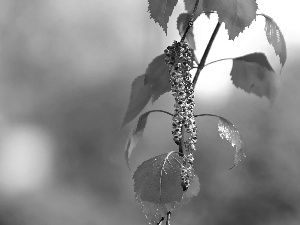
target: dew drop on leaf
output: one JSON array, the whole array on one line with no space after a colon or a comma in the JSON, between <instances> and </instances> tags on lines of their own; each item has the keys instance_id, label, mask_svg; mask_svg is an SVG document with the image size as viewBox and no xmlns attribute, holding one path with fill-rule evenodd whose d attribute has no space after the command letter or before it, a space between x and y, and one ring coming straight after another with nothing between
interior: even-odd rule
<instances>
[{"instance_id":1,"label":"dew drop on leaf","mask_svg":"<svg viewBox=\"0 0 300 225\"><path fill-rule=\"evenodd\" d=\"M242 156L246 157L244 152L245 146L244 148L244 143L240 134L236 127L230 122L224 118L223 117L219 117L218 129L220 136L222 139L224 138L230 142L232 146L236 148L235 158L234 163L232 168L236 166L242 158Z\"/></svg>"},{"instance_id":2,"label":"dew drop on leaf","mask_svg":"<svg viewBox=\"0 0 300 225\"><path fill-rule=\"evenodd\" d=\"M279 27L274 20L270 17L264 14L262 14L265 18L266 19L265 30L266 36L268 41L273 47L277 56L278 54L280 58L280 62L283 68L287 58L287 52L285 40L283 35Z\"/></svg>"}]
</instances>

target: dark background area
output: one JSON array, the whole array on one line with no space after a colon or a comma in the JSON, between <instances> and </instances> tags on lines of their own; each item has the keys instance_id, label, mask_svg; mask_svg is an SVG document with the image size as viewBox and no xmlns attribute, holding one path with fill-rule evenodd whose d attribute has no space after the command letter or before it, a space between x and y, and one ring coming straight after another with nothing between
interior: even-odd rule
<instances>
[{"instance_id":1,"label":"dark background area","mask_svg":"<svg viewBox=\"0 0 300 225\"><path fill-rule=\"evenodd\" d=\"M141 209L134 199L132 175L125 165L124 146L133 123L120 130L120 126L129 100L131 83L135 77L143 73L149 62L178 36L175 26L176 14L182 11L182 5L176 8L171 21L170 30L166 38L159 26L149 19L146 1L96 1L0 0L0 219L0 224L7 225L83 225L148 224ZM287 40L288 59L281 75L281 90L272 107L266 99L247 94L231 85L228 75L228 85L213 96L197 96L196 113L213 113L226 117L238 127L245 141L247 157L234 170L228 170L233 162L234 150L229 143L219 138L216 119L204 117L197 121L199 130L195 166L201 185L200 193L187 205L173 213L172 224L192 225L196 224L215 225L241 224L246 225L297 225L300 220L300 103L299 51L300 47L289 33L289 25L281 21L280 27ZM134 152L130 162L133 168L150 157L177 149L171 138L171 119L165 115L153 114L149 118L144 135ZM173 97L168 93L146 109L161 109L172 111ZM224 55L227 50L219 49ZM225 33L223 26L220 35Z\"/></svg>"}]
</instances>

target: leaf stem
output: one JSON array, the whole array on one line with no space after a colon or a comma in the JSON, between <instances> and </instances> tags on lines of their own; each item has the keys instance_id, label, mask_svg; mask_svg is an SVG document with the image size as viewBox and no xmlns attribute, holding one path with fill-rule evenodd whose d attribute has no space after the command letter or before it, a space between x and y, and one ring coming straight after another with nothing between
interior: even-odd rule
<instances>
[{"instance_id":1,"label":"leaf stem","mask_svg":"<svg viewBox=\"0 0 300 225\"><path fill-rule=\"evenodd\" d=\"M160 112L164 113L173 117L173 114L164 110L151 110L146 113L159 112Z\"/></svg>"},{"instance_id":2,"label":"leaf stem","mask_svg":"<svg viewBox=\"0 0 300 225\"><path fill-rule=\"evenodd\" d=\"M183 157L184 155L183 151L184 141L184 131L183 133L184 130L182 126L181 128L182 136L180 140L179 149L179 155Z\"/></svg>"},{"instance_id":3,"label":"leaf stem","mask_svg":"<svg viewBox=\"0 0 300 225\"><path fill-rule=\"evenodd\" d=\"M196 1L192 14L187 27L182 37L180 42L183 42L185 39L189 29L192 27L195 19L195 13L197 9L199 2L199 0L196 0Z\"/></svg>"},{"instance_id":4,"label":"leaf stem","mask_svg":"<svg viewBox=\"0 0 300 225\"><path fill-rule=\"evenodd\" d=\"M170 221L171 213L170 210L167 214L166 223L166 225L170 225Z\"/></svg>"},{"instance_id":5,"label":"leaf stem","mask_svg":"<svg viewBox=\"0 0 300 225\"><path fill-rule=\"evenodd\" d=\"M204 68L207 57L212 45L215 38L218 32L221 25L221 24L222 23L218 22L213 32L208 44L206 48L199 64L198 63L198 68L196 72L195 76L193 80L193 83L194 89L196 84L201 71Z\"/></svg>"},{"instance_id":6,"label":"leaf stem","mask_svg":"<svg viewBox=\"0 0 300 225\"><path fill-rule=\"evenodd\" d=\"M164 219L164 217L162 217L158 223L157 224L157 225L161 225Z\"/></svg>"},{"instance_id":7,"label":"leaf stem","mask_svg":"<svg viewBox=\"0 0 300 225\"><path fill-rule=\"evenodd\" d=\"M204 65L204 67L205 67L214 63L227 60L233 60L236 58L222 58L224 59L220 59L212 61ZM194 66L193 69L199 68L198 67L198 66Z\"/></svg>"},{"instance_id":8,"label":"leaf stem","mask_svg":"<svg viewBox=\"0 0 300 225\"><path fill-rule=\"evenodd\" d=\"M212 61L204 65L204 67L205 67L211 64L222 61L228 60L232 60L235 58L222 58L224 59L220 59Z\"/></svg>"},{"instance_id":9,"label":"leaf stem","mask_svg":"<svg viewBox=\"0 0 300 225\"><path fill-rule=\"evenodd\" d=\"M258 14L255 15L258 16L262 16L266 18L266 15L262 13L258 13Z\"/></svg>"},{"instance_id":10,"label":"leaf stem","mask_svg":"<svg viewBox=\"0 0 300 225\"><path fill-rule=\"evenodd\" d=\"M197 117L205 116L209 116L223 119L224 120L228 120L224 118L224 117L213 114L200 114L198 115L194 115L195 119Z\"/></svg>"}]
</instances>

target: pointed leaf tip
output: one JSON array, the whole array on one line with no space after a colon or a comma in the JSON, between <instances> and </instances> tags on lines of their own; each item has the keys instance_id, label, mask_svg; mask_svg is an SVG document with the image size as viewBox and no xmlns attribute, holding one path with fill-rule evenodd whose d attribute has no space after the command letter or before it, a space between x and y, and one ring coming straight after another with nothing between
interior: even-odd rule
<instances>
[{"instance_id":1,"label":"pointed leaf tip","mask_svg":"<svg viewBox=\"0 0 300 225\"><path fill-rule=\"evenodd\" d=\"M280 87L280 81L278 75L276 74L268 61L266 56L262 53L253 53L233 59L233 63L231 73L230 73L233 84L237 87L240 88L249 93L253 93L260 97L266 96L272 103L277 95L278 91Z\"/></svg>"},{"instance_id":2,"label":"pointed leaf tip","mask_svg":"<svg viewBox=\"0 0 300 225\"><path fill-rule=\"evenodd\" d=\"M172 15L174 8L176 5L178 1L179 0L148 0L149 6L148 5L148 10L150 13L150 17L154 19L155 23L156 22L162 27L166 34L167 36L167 25L169 21L169 17Z\"/></svg>"},{"instance_id":3,"label":"pointed leaf tip","mask_svg":"<svg viewBox=\"0 0 300 225\"><path fill-rule=\"evenodd\" d=\"M138 120L138 122L135 128L130 133L129 137L128 137L125 149L125 157L126 163L129 169L131 170L129 163L129 160L133 150L136 146L139 140L142 136L146 125L148 116L152 111L148 111L140 116Z\"/></svg>"},{"instance_id":4,"label":"pointed leaf tip","mask_svg":"<svg viewBox=\"0 0 300 225\"><path fill-rule=\"evenodd\" d=\"M239 33L243 32L245 28L249 26L256 17L256 12L258 8L256 0L200 0L198 7L196 11L196 17L200 15L203 11L207 12L216 11L219 17L219 22L225 24L225 27L228 31L229 39L234 40L239 34ZM191 13L195 4L196 0L184 0L186 10Z\"/></svg>"},{"instance_id":5,"label":"pointed leaf tip","mask_svg":"<svg viewBox=\"0 0 300 225\"><path fill-rule=\"evenodd\" d=\"M145 73L145 85L149 86L151 89L151 93L152 103L156 101L159 97L165 93L170 91L171 90L171 86L169 81L170 77L168 70L168 68L165 62L165 54L161 54L153 59L153 60L148 66Z\"/></svg>"},{"instance_id":6,"label":"pointed leaf tip","mask_svg":"<svg viewBox=\"0 0 300 225\"><path fill-rule=\"evenodd\" d=\"M132 84L129 104L123 120L122 127L133 120L144 108L152 97L152 103L158 99L161 95L171 90L171 87L169 81L169 77L168 68L165 62L165 54L161 54L153 59L153 60L148 66L144 74L139 76L134 80Z\"/></svg>"},{"instance_id":7,"label":"pointed leaf tip","mask_svg":"<svg viewBox=\"0 0 300 225\"><path fill-rule=\"evenodd\" d=\"M275 51L276 55L279 55L281 65L283 67L286 61L287 57L287 52L285 40L283 35L279 27L272 18L264 14L262 14L265 18L265 30L267 39L270 45L271 44L272 45Z\"/></svg>"},{"instance_id":8,"label":"pointed leaf tip","mask_svg":"<svg viewBox=\"0 0 300 225\"><path fill-rule=\"evenodd\" d=\"M151 89L151 87L144 85L145 75L140 75L133 81L131 89L130 99L127 111L126 112L123 120L122 127L133 120L143 109L146 106L150 99L152 94Z\"/></svg>"},{"instance_id":9,"label":"pointed leaf tip","mask_svg":"<svg viewBox=\"0 0 300 225\"><path fill-rule=\"evenodd\" d=\"M230 142L232 146L236 148L236 150L234 162L233 166L230 169L236 166L241 160L243 156L246 157L244 151L245 148L244 143L240 134L236 127L230 122L226 119L222 117L219 117L218 129L220 136L222 139L224 138Z\"/></svg>"},{"instance_id":10,"label":"pointed leaf tip","mask_svg":"<svg viewBox=\"0 0 300 225\"><path fill-rule=\"evenodd\" d=\"M244 31L245 28L249 26L256 17L256 12L258 8L257 4L255 0L203 0L203 11L216 11L219 17L219 21L220 23L224 22L225 27L228 31L229 39L234 40L240 33Z\"/></svg>"}]
</instances>

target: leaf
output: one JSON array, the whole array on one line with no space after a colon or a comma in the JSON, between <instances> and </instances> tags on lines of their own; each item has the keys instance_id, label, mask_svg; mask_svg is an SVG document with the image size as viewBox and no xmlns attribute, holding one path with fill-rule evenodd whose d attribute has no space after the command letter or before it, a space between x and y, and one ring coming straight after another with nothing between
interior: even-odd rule
<instances>
[{"instance_id":1,"label":"leaf","mask_svg":"<svg viewBox=\"0 0 300 225\"><path fill-rule=\"evenodd\" d=\"M143 210L150 224L155 224L170 211L170 212L177 206L181 204L183 197L186 202L192 197L198 194L199 188L196 186L200 183L193 173L193 188L188 192L189 188L185 193L183 190L181 184L181 166L183 162L182 157L179 156L178 152L173 151L152 158L144 162L138 167L133 176L134 182L134 189L138 203L142 205Z\"/></svg>"},{"instance_id":2,"label":"leaf","mask_svg":"<svg viewBox=\"0 0 300 225\"><path fill-rule=\"evenodd\" d=\"M171 16L174 9L178 1L179 0L148 0L149 6L148 5L148 10L150 13L151 18L153 18L155 22L160 23L158 24L162 27L166 34L167 36L167 24L169 21L169 17Z\"/></svg>"},{"instance_id":3,"label":"leaf","mask_svg":"<svg viewBox=\"0 0 300 225\"><path fill-rule=\"evenodd\" d=\"M246 157L245 152L244 154L245 147L244 142L239 132L235 126L229 121L223 117L217 115L211 114L198 114L200 115L195 115L195 119L196 117L200 117L207 116L216 117L219 119L218 128L219 133L221 138L223 139L224 138L230 142L233 147L235 146L236 148L235 158L233 166L230 169L234 168L241 160L242 156Z\"/></svg>"},{"instance_id":4,"label":"leaf","mask_svg":"<svg viewBox=\"0 0 300 225\"><path fill-rule=\"evenodd\" d=\"M228 31L229 39L234 40L245 28L249 26L256 17L256 12L258 8L255 0L203 0L202 6L204 11L217 11L219 18L220 23L225 22L225 27Z\"/></svg>"},{"instance_id":5,"label":"leaf","mask_svg":"<svg viewBox=\"0 0 300 225\"><path fill-rule=\"evenodd\" d=\"M123 121L122 126L124 126L135 118L142 110L147 104L149 101L152 95L152 88L144 84L145 76L146 75L140 75L133 81L132 85L130 98L129 105L124 117Z\"/></svg>"},{"instance_id":6,"label":"leaf","mask_svg":"<svg viewBox=\"0 0 300 225\"><path fill-rule=\"evenodd\" d=\"M151 93L152 103L156 101L160 96L167 92L171 91L171 86L169 81L170 77L168 69L168 67L165 62L165 54L162 54L158 56L151 62L146 70L145 75L145 82L144 84L150 87L151 87ZM192 61L194 61L194 57L192 55Z\"/></svg>"},{"instance_id":7,"label":"leaf","mask_svg":"<svg viewBox=\"0 0 300 225\"><path fill-rule=\"evenodd\" d=\"M178 16L177 21L177 28L181 37L183 36L188 25L189 21L191 17L191 14L187 13L182 13ZM186 36L186 40L190 47L195 50L196 48L195 39L194 41L193 27L190 27L188 31Z\"/></svg>"},{"instance_id":8,"label":"leaf","mask_svg":"<svg viewBox=\"0 0 300 225\"><path fill-rule=\"evenodd\" d=\"M191 182L189 187L187 191L184 192L181 204L186 204L190 201L192 197L197 196L200 190L200 184L198 176L195 173L193 179ZM176 207L178 207L177 205Z\"/></svg>"},{"instance_id":9,"label":"leaf","mask_svg":"<svg viewBox=\"0 0 300 225\"><path fill-rule=\"evenodd\" d=\"M185 6L185 8L189 14L192 14L196 1L197 0L184 0ZM203 11L202 4L203 0L200 0L196 11L195 14L195 18L197 18Z\"/></svg>"},{"instance_id":10,"label":"leaf","mask_svg":"<svg viewBox=\"0 0 300 225\"><path fill-rule=\"evenodd\" d=\"M225 22L225 27L228 31L229 39L234 40L245 28L249 26L256 17L256 12L258 8L255 0L200 0L198 7L196 11L196 17L200 15L203 11L204 12L216 11L219 17L219 23ZM192 13L196 0L184 0L186 9L188 13Z\"/></svg>"},{"instance_id":11,"label":"leaf","mask_svg":"<svg viewBox=\"0 0 300 225\"><path fill-rule=\"evenodd\" d=\"M246 157L244 151L244 143L240 134L236 127L230 122L226 119L222 117L219 117L218 130L220 132L220 136L222 139L224 138L230 142L233 147L235 146L236 148L235 158L233 166L231 168L235 167L241 160L242 156Z\"/></svg>"},{"instance_id":12,"label":"leaf","mask_svg":"<svg viewBox=\"0 0 300 225\"><path fill-rule=\"evenodd\" d=\"M208 19L210 19L211 13L212 12L205 12L205 16L206 15Z\"/></svg>"},{"instance_id":13,"label":"leaf","mask_svg":"<svg viewBox=\"0 0 300 225\"><path fill-rule=\"evenodd\" d=\"M171 86L169 82L170 77L169 75L168 68L165 62L165 54L162 54L158 56L151 62L146 70L144 84L151 88L151 92L152 102L156 101L161 95L171 90Z\"/></svg>"},{"instance_id":14,"label":"leaf","mask_svg":"<svg viewBox=\"0 0 300 225\"><path fill-rule=\"evenodd\" d=\"M266 22L265 27L266 36L268 40L268 41L273 47L275 51L276 55L279 55L281 65L283 67L286 61L287 57L287 53L286 44L283 35L278 26L272 18L264 14L262 14L265 18Z\"/></svg>"},{"instance_id":15,"label":"leaf","mask_svg":"<svg viewBox=\"0 0 300 225\"><path fill-rule=\"evenodd\" d=\"M168 68L165 62L165 54L161 54L155 58L148 66L146 70L144 75L140 75L133 81L132 85L130 98L129 105L124 117L123 121L122 126L124 126L131 121L142 111L149 101L152 98L152 103L158 99L161 95L172 90L169 81L169 75Z\"/></svg>"},{"instance_id":16,"label":"leaf","mask_svg":"<svg viewBox=\"0 0 300 225\"><path fill-rule=\"evenodd\" d=\"M172 116L172 114L168 112L161 110L152 110L142 114L139 118L136 126L132 131L129 136L126 143L125 152L125 158L128 168L130 169L129 163L129 159L131 155L134 148L136 147L137 143L142 136L147 123L148 115L153 112L158 112L165 113L170 116Z\"/></svg>"},{"instance_id":17,"label":"leaf","mask_svg":"<svg viewBox=\"0 0 300 225\"><path fill-rule=\"evenodd\" d=\"M140 116L138 122L136 126L132 131L129 136L127 140L125 151L125 155L126 163L129 169L130 169L129 163L129 159L133 150L136 146L138 141L142 136L146 125L148 116L152 111L148 111Z\"/></svg>"},{"instance_id":18,"label":"leaf","mask_svg":"<svg viewBox=\"0 0 300 225\"><path fill-rule=\"evenodd\" d=\"M269 63L264 53L253 53L244 56L233 59L233 64L231 72L231 78L233 83L236 87L240 88L249 93L253 93L260 97L266 96L272 102L273 102L278 92L280 84L279 82L279 78Z\"/></svg>"}]
</instances>

